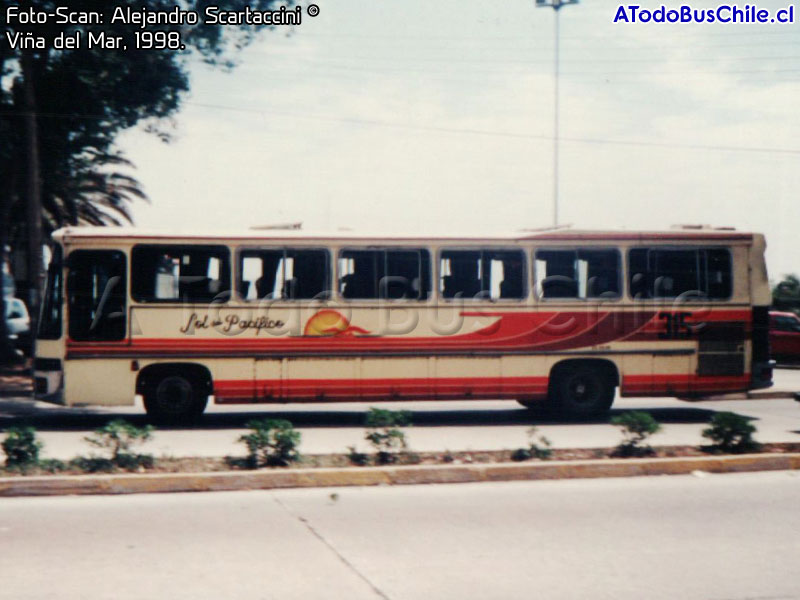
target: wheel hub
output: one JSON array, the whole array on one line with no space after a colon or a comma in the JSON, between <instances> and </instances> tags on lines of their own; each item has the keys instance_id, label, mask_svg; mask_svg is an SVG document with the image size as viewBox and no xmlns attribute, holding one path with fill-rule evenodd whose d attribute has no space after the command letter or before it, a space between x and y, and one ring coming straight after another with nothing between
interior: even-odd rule
<instances>
[{"instance_id":1,"label":"wheel hub","mask_svg":"<svg viewBox=\"0 0 800 600\"><path fill-rule=\"evenodd\" d=\"M192 402L192 391L191 384L183 378L178 376L164 378L159 385L156 392L156 396L159 408L165 412L175 414L179 414L187 410L190 406Z\"/></svg>"}]
</instances>

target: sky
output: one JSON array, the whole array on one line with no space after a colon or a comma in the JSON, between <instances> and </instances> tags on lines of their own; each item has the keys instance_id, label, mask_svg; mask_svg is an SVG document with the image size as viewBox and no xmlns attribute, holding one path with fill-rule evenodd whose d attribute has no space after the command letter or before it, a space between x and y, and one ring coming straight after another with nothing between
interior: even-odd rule
<instances>
[{"instance_id":1,"label":"sky","mask_svg":"<svg viewBox=\"0 0 800 600\"><path fill-rule=\"evenodd\" d=\"M142 182L151 204L136 203L135 224L147 228L225 230L277 223L303 222L303 229L369 232L496 233L551 226L554 218L554 89L555 11L529 0L318 0L319 15L293 28L266 32L236 57L238 64L230 73L192 64L191 89L168 128L173 138L168 144L139 128L123 133L118 145L137 166L132 174ZM613 23L619 4L610 0L586 0L559 10L559 224L580 228L663 229L675 224L708 224L766 233L770 279L800 270L800 209L800 117L800 5L795 7L795 24L693 24ZM760 0L758 7L774 11L789 6L789 0ZM721 3L692 0L692 8L715 8ZM663 3L643 1L642 8L659 8Z\"/></svg>"}]
</instances>

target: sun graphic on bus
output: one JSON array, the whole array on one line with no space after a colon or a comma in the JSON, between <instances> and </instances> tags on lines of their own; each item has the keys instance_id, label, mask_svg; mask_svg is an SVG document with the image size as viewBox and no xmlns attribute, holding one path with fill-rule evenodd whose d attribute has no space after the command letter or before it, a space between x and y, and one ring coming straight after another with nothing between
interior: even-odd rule
<instances>
[{"instance_id":1,"label":"sun graphic on bus","mask_svg":"<svg viewBox=\"0 0 800 600\"><path fill-rule=\"evenodd\" d=\"M347 318L337 311L328 309L317 311L307 322L304 331L304 335L309 336L349 336L369 334L370 332L362 328L351 325Z\"/></svg>"}]
</instances>

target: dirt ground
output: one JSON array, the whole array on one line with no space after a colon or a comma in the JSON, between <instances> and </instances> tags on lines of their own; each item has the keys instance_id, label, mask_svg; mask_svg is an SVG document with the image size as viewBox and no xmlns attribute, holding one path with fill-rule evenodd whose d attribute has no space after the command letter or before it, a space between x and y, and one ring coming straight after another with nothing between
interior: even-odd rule
<instances>
[{"instance_id":1,"label":"dirt ground","mask_svg":"<svg viewBox=\"0 0 800 600\"><path fill-rule=\"evenodd\" d=\"M141 467L133 471L119 469L101 470L96 473L123 473L127 472L168 473L215 472L237 470L251 470L243 456L214 458L194 457L156 459L152 467L146 468ZM395 466L411 465L484 464L513 462L513 450L492 451L399 453L390 465ZM288 468L361 468L378 464L375 455L367 455L367 464L355 465L347 454L312 454L303 456ZM620 458L614 455L614 448L582 448L578 449L553 449L549 459L528 459L528 461L544 460L555 461L607 460ZM712 449L695 446L664 446L653 448L648 458L693 457L713 455ZM33 476L53 474L68 475L87 474L82 470L69 467L57 470L39 467L31 467L22 472L17 469L0 468L0 477ZM779 454L800 452L800 443L771 443L761 445L759 453ZM288 467L265 467L279 469Z\"/></svg>"}]
</instances>

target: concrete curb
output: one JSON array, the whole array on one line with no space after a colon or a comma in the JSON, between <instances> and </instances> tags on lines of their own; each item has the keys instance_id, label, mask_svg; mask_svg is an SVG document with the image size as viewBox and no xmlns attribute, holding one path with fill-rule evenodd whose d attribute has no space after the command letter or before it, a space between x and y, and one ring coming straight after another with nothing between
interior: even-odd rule
<instances>
[{"instance_id":1,"label":"concrete curb","mask_svg":"<svg viewBox=\"0 0 800 600\"><path fill-rule=\"evenodd\" d=\"M163 493L294 488L489 482L532 480L671 475L689 474L693 472L727 473L800 469L800 453L782 454L756 454L736 456L539 462L533 463L514 463L380 467L355 467L331 469L281 469L239 472L177 473L63 476L12 477L0 478L0 497L75 495L101 495L143 493Z\"/></svg>"},{"instance_id":2,"label":"concrete curb","mask_svg":"<svg viewBox=\"0 0 800 600\"><path fill-rule=\"evenodd\" d=\"M779 390L771 390L773 391L757 392L748 392L746 395L747 399L751 399L755 400L762 399L766 400L769 399L793 399L798 392L797 391Z\"/></svg>"},{"instance_id":3,"label":"concrete curb","mask_svg":"<svg viewBox=\"0 0 800 600\"><path fill-rule=\"evenodd\" d=\"M799 392L795 391L769 389L765 391L760 391L743 392L715 395L700 396L692 399L688 399L689 402L714 401L749 400L794 399Z\"/></svg>"}]
</instances>

